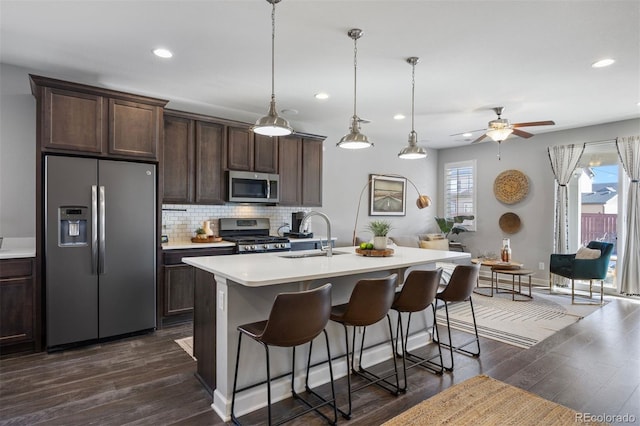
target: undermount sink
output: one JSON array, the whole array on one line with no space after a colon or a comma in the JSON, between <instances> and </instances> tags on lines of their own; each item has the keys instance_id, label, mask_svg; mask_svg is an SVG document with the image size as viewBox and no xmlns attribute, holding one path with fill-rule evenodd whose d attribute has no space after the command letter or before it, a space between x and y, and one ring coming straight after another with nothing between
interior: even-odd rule
<instances>
[{"instance_id":1,"label":"undermount sink","mask_svg":"<svg viewBox=\"0 0 640 426\"><path fill-rule=\"evenodd\" d=\"M293 259L313 257L327 256L327 251L318 251L316 252L308 252L302 253L290 252L286 254L279 255L279 257ZM332 254L333 255L349 254L347 252L333 251Z\"/></svg>"}]
</instances>

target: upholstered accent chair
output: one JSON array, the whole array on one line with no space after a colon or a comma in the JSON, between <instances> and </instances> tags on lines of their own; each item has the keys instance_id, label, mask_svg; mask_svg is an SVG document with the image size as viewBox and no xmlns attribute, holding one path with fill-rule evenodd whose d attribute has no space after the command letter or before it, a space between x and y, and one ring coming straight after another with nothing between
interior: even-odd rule
<instances>
[{"instance_id":1,"label":"upholstered accent chair","mask_svg":"<svg viewBox=\"0 0 640 426\"><path fill-rule=\"evenodd\" d=\"M571 280L571 287L572 303L575 304L575 280L589 280L589 298L592 299L593 287L593 280L600 280L600 304L603 304L603 294L604 280L606 277L609 266L609 262L614 246L612 243L594 241L590 241L586 248L581 248L576 254L551 254L549 265L550 271L549 286L551 293L553 285L552 276L553 274L567 278Z\"/></svg>"}]
</instances>

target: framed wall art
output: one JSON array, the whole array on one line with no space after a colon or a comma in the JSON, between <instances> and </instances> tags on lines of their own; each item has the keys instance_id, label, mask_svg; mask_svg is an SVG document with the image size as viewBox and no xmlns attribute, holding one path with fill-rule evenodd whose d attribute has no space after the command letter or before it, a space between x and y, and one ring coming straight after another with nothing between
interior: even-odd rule
<instances>
[{"instance_id":1,"label":"framed wall art","mask_svg":"<svg viewBox=\"0 0 640 426\"><path fill-rule=\"evenodd\" d=\"M372 174L370 177L370 203L369 216L404 216L406 213L406 178Z\"/></svg>"}]
</instances>

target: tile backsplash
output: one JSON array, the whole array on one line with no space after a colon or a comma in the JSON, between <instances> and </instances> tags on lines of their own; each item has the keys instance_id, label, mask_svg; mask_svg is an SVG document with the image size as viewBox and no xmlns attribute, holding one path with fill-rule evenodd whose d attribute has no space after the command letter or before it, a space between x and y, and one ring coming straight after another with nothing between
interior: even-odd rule
<instances>
[{"instance_id":1,"label":"tile backsplash","mask_svg":"<svg viewBox=\"0 0 640 426\"><path fill-rule=\"evenodd\" d=\"M310 211L310 208L254 205L221 205L163 204L162 219L162 234L168 236L170 243L177 243L188 242L195 234L196 229L203 226L204 221L210 221L214 235L218 235L218 219L224 217L265 217L270 219L270 235L278 235L289 231L292 213L300 211Z\"/></svg>"}]
</instances>

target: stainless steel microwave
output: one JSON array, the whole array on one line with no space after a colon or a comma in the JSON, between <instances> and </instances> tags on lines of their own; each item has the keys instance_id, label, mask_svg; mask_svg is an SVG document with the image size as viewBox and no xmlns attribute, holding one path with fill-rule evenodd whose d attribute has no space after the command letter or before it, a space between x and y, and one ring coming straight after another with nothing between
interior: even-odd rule
<instances>
[{"instance_id":1,"label":"stainless steel microwave","mask_svg":"<svg viewBox=\"0 0 640 426\"><path fill-rule=\"evenodd\" d=\"M227 172L227 181L228 185L227 192L227 201L231 202L246 203L266 203L271 204L279 202L279 174L273 174L231 170Z\"/></svg>"}]
</instances>

